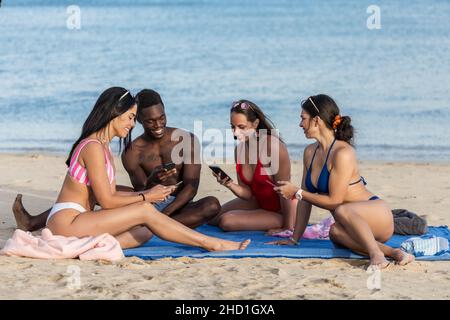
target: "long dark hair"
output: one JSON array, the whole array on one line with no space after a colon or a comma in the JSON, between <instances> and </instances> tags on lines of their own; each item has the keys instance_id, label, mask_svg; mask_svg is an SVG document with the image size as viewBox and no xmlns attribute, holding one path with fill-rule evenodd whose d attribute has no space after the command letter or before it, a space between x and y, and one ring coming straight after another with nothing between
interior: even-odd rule
<instances>
[{"instance_id":1,"label":"long dark hair","mask_svg":"<svg viewBox=\"0 0 450 320\"><path fill-rule=\"evenodd\" d=\"M268 135L276 136L281 142L283 142L280 136L276 133L276 129L274 123L264 113L256 104L248 100L243 99L233 102L230 112L240 113L245 115L248 121L255 122L258 118L259 122L256 130L258 133L260 129L266 130Z\"/></svg>"},{"instance_id":2,"label":"long dark hair","mask_svg":"<svg viewBox=\"0 0 450 320\"><path fill-rule=\"evenodd\" d=\"M135 100L129 91L121 87L112 87L107 89L100 95L82 127L82 132L80 136L73 145L66 161L66 165L69 166L72 155L75 149L79 143L90 135L105 128L109 125L110 121L129 110L135 103ZM123 143L125 151L130 146L131 140L131 129L126 138L120 140L119 146L120 151Z\"/></svg>"},{"instance_id":3,"label":"long dark hair","mask_svg":"<svg viewBox=\"0 0 450 320\"><path fill-rule=\"evenodd\" d=\"M301 105L302 109L306 111L311 117L319 116L321 118L328 128L334 131L336 139L344 141L352 145L354 144L354 129L351 123L351 118L348 116L341 116L339 108L334 100L330 96L323 94L318 94L320 95L311 96L303 101ZM334 124L337 116L340 116L340 121L338 125L333 128L333 124Z\"/></svg>"}]
</instances>

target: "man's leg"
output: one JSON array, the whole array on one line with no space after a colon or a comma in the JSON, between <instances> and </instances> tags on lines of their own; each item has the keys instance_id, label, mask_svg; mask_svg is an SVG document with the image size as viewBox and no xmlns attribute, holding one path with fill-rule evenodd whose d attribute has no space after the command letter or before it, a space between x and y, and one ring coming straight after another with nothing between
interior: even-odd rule
<instances>
[{"instance_id":1,"label":"man's leg","mask_svg":"<svg viewBox=\"0 0 450 320\"><path fill-rule=\"evenodd\" d=\"M13 211L17 226L17 228L26 231L35 231L45 227L47 218L50 212L51 208L43 212L36 216L30 215L24 207L22 201L22 194L18 194L13 204L12 211Z\"/></svg>"},{"instance_id":2,"label":"man's leg","mask_svg":"<svg viewBox=\"0 0 450 320\"><path fill-rule=\"evenodd\" d=\"M195 228L202 225L206 223L215 217L220 213L221 209L220 203L216 197L208 196L197 201L189 203L177 212L170 216L170 217L191 228Z\"/></svg>"}]
</instances>

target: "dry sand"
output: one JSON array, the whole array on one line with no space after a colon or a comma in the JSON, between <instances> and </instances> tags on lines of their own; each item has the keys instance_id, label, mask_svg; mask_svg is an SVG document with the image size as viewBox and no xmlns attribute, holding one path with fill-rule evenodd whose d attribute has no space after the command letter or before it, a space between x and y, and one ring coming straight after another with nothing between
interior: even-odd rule
<instances>
[{"instance_id":1,"label":"dry sand","mask_svg":"<svg viewBox=\"0 0 450 320\"><path fill-rule=\"evenodd\" d=\"M103 261L89 262L74 260L41 260L0 256L0 299L284 299L450 299L450 262L416 262L404 267L392 265L381 273L381 290L369 290L367 284L369 275L365 270L366 261L337 259L326 260L277 258L273 259L252 258L238 259L195 259L187 258L146 261L136 258L127 258L115 264ZM392 208L406 208L421 215L426 215L429 225L447 225L449 220L448 215L450 204L450 164L381 163L363 162L360 166L361 173L369 183L368 188L389 203ZM24 194L24 203L31 212L39 213L51 206L61 186L65 173L64 157L27 154L20 155L0 154L0 249L15 230L15 223L11 210L11 205L17 192ZM197 198L209 195L217 196L222 203L233 198L231 193L216 183L205 166ZM118 184L130 185L128 177L117 158ZM299 181L302 168L301 162L293 162L293 181ZM330 214L314 208L311 222L317 222ZM80 272L80 283L72 281L73 270ZM221 166L233 177L234 170L232 166Z\"/></svg>"}]
</instances>

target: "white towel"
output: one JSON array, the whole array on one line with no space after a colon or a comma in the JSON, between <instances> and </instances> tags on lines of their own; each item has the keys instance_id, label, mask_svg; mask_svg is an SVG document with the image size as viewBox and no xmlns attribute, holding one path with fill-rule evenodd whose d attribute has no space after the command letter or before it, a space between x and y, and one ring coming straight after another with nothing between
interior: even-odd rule
<instances>
[{"instance_id":1,"label":"white towel","mask_svg":"<svg viewBox=\"0 0 450 320\"><path fill-rule=\"evenodd\" d=\"M405 241L401 244L401 248L408 253L415 255L416 257L425 255L430 256L443 252L448 251L449 249L449 242L446 238L433 236L423 236L421 237L414 237L409 239Z\"/></svg>"}]
</instances>

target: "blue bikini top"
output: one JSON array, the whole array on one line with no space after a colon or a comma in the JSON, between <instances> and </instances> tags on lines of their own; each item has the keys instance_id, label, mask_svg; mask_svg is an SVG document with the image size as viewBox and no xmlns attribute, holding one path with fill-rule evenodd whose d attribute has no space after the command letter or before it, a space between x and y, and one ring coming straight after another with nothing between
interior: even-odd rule
<instances>
[{"instance_id":1,"label":"blue bikini top","mask_svg":"<svg viewBox=\"0 0 450 320\"><path fill-rule=\"evenodd\" d=\"M307 172L306 176L305 183L307 190L312 193L329 194L329 179L330 173L327 167L327 163L330 153L330 152L336 141L336 138L331 145L328 151L325 162L319 176L318 180L317 187L313 186L311 175L311 171L314 159L317 151L319 147L319 144L316 148L312 158L311 163ZM368 184L367 183L362 176L358 181L348 184L353 185L363 181L364 185Z\"/></svg>"}]
</instances>

